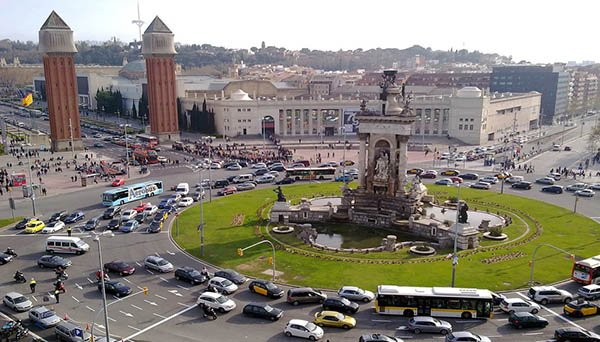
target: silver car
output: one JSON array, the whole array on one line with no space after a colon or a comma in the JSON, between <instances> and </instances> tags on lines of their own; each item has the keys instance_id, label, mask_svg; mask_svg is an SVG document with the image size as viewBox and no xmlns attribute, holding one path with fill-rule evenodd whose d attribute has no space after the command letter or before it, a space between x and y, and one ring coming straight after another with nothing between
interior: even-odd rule
<instances>
[{"instance_id":1,"label":"silver car","mask_svg":"<svg viewBox=\"0 0 600 342\"><path fill-rule=\"evenodd\" d=\"M154 256L147 256L144 261L144 265L146 268L153 269L160 272L165 273L170 272L174 269L172 264L166 260L160 257Z\"/></svg>"},{"instance_id":2,"label":"silver car","mask_svg":"<svg viewBox=\"0 0 600 342\"><path fill-rule=\"evenodd\" d=\"M208 283L208 287L210 288L211 287L215 289L219 292L225 295L231 294L238 290L238 286L231 281L227 279L220 277L217 276L210 279Z\"/></svg>"},{"instance_id":3,"label":"silver car","mask_svg":"<svg viewBox=\"0 0 600 342\"><path fill-rule=\"evenodd\" d=\"M29 319L35 324L40 326L45 329L57 325L61 321L61 317L57 316L55 312L49 309L44 306L40 306L34 308L29 311Z\"/></svg>"},{"instance_id":4,"label":"silver car","mask_svg":"<svg viewBox=\"0 0 600 342\"><path fill-rule=\"evenodd\" d=\"M344 286L338 290L338 295L341 297L346 298L350 300L356 301L369 302L375 298L374 293L370 291L361 289L361 288L353 286Z\"/></svg>"},{"instance_id":5,"label":"silver car","mask_svg":"<svg viewBox=\"0 0 600 342\"><path fill-rule=\"evenodd\" d=\"M16 311L20 312L29 310L32 306L32 302L26 297L20 293L16 292L9 292L4 296L3 302L6 306Z\"/></svg>"},{"instance_id":6,"label":"silver car","mask_svg":"<svg viewBox=\"0 0 600 342\"><path fill-rule=\"evenodd\" d=\"M411 318L408 322L408 328L416 334L423 332L432 333L438 333L444 335L452 332L452 327L450 323L446 321L439 320L432 317L426 316L418 316Z\"/></svg>"}]
</instances>

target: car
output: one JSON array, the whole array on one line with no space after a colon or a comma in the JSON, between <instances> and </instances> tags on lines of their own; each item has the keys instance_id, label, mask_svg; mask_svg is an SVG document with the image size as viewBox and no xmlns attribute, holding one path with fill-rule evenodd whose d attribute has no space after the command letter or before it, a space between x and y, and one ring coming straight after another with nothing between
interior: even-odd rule
<instances>
[{"instance_id":1,"label":"car","mask_svg":"<svg viewBox=\"0 0 600 342\"><path fill-rule=\"evenodd\" d=\"M171 205L175 203L172 199L162 199L158 206L158 209L165 209L166 207Z\"/></svg>"},{"instance_id":2,"label":"car","mask_svg":"<svg viewBox=\"0 0 600 342\"><path fill-rule=\"evenodd\" d=\"M370 291L361 289L361 288L354 286L344 286L338 290L337 293L340 297L355 301L360 301L366 303L372 301L375 297L374 293Z\"/></svg>"},{"instance_id":3,"label":"car","mask_svg":"<svg viewBox=\"0 0 600 342\"><path fill-rule=\"evenodd\" d=\"M240 285L244 284L247 280L247 278L235 271L230 269L223 269L215 272L214 275L215 277L219 277L227 279L231 281L236 285Z\"/></svg>"},{"instance_id":4,"label":"car","mask_svg":"<svg viewBox=\"0 0 600 342\"><path fill-rule=\"evenodd\" d=\"M588 301L580 299L572 301L565 304L563 308L563 312L566 316L570 316L580 318L585 316L596 315L600 313L600 308L598 305Z\"/></svg>"},{"instance_id":5,"label":"car","mask_svg":"<svg viewBox=\"0 0 600 342\"><path fill-rule=\"evenodd\" d=\"M112 230L116 230L120 228L120 227L123 222L124 221L119 218L115 218L117 219L112 219L107 225L106 229Z\"/></svg>"},{"instance_id":6,"label":"car","mask_svg":"<svg viewBox=\"0 0 600 342\"><path fill-rule=\"evenodd\" d=\"M214 188L223 188L229 185L230 183L229 181L225 180L218 180L214 182L213 187Z\"/></svg>"},{"instance_id":7,"label":"car","mask_svg":"<svg viewBox=\"0 0 600 342\"><path fill-rule=\"evenodd\" d=\"M552 178L556 181L557 181L561 180L562 174L557 172L554 172L550 173L546 176Z\"/></svg>"},{"instance_id":8,"label":"car","mask_svg":"<svg viewBox=\"0 0 600 342\"><path fill-rule=\"evenodd\" d=\"M238 171L242 170L242 166L237 163L227 166L226 170L231 171Z\"/></svg>"},{"instance_id":9,"label":"car","mask_svg":"<svg viewBox=\"0 0 600 342\"><path fill-rule=\"evenodd\" d=\"M285 325L284 332L285 336L290 337L298 337L315 341L320 339L323 337L324 333L323 329L311 322L305 320L297 319L292 319Z\"/></svg>"},{"instance_id":10,"label":"car","mask_svg":"<svg viewBox=\"0 0 600 342\"><path fill-rule=\"evenodd\" d=\"M137 211L132 209L131 210L127 210L123 211L121 215L121 219L126 221L129 220L133 219L137 213Z\"/></svg>"},{"instance_id":11,"label":"car","mask_svg":"<svg viewBox=\"0 0 600 342\"><path fill-rule=\"evenodd\" d=\"M36 219L38 218L30 217L25 217L15 225L15 229L25 229L25 228L29 222L38 220Z\"/></svg>"},{"instance_id":12,"label":"car","mask_svg":"<svg viewBox=\"0 0 600 342\"><path fill-rule=\"evenodd\" d=\"M600 298L600 285L596 284L591 284L579 288L577 292L578 295L583 298L589 300L594 300L598 298Z\"/></svg>"},{"instance_id":13,"label":"car","mask_svg":"<svg viewBox=\"0 0 600 342\"><path fill-rule=\"evenodd\" d=\"M72 213L67 217L66 217L64 221L66 224L70 224L75 223L84 219L85 217L85 213L82 211L77 211Z\"/></svg>"},{"instance_id":14,"label":"car","mask_svg":"<svg viewBox=\"0 0 600 342\"><path fill-rule=\"evenodd\" d=\"M152 207L152 204L148 202L146 203L142 202L137 206L132 209L138 213L142 212L148 207Z\"/></svg>"},{"instance_id":15,"label":"car","mask_svg":"<svg viewBox=\"0 0 600 342\"><path fill-rule=\"evenodd\" d=\"M174 204L178 203L183 197L181 194L182 193L173 193L175 194L171 194L168 198Z\"/></svg>"},{"instance_id":16,"label":"car","mask_svg":"<svg viewBox=\"0 0 600 342\"><path fill-rule=\"evenodd\" d=\"M477 180L479 177L479 175L475 173L466 173L462 174L459 174L458 177L464 180Z\"/></svg>"},{"instance_id":17,"label":"car","mask_svg":"<svg viewBox=\"0 0 600 342\"><path fill-rule=\"evenodd\" d=\"M455 183L449 178L444 178L442 179L436 180L434 184L438 185L442 185L447 186L452 185Z\"/></svg>"},{"instance_id":18,"label":"car","mask_svg":"<svg viewBox=\"0 0 600 342\"><path fill-rule=\"evenodd\" d=\"M105 146L104 144L100 142L95 142L97 143L94 143L93 147L100 148L106 147Z\"/></svg>"},{"instance_id":19,"label":"car","mask_svg":"<svg viewBox=\"0 0 600 342\"><path fill-rule=\"evenodd\" d=\"M54 268L52 269L59 267L66 268L72 265L72 264L71 260L59 256L53 255L42 255L37 261L37 263L38 267L43 268Z\"/></svg>"},{"instance_id":20,"label":"car","mask_svg":"<svg viewBox=\"0 0 600 342\"><path fill-rule=\"evenodd\" d=\"M521 181L519 182L518 182L511 184L511 188L516 189L528 190L532 189L532 183L527 181Z\"/></svg>"},{"instance_id":21,"label":"car","mask_svg":"<svg viewBox=\"0 0 600 342\"><path fill-rule=\"evenodd\" d=\"M125 184L125 179L123 178L115 178L111 184L112 187L117 187L121 186Z\"/></svg>"},{"instance_id":22,"label":"car","mask_svg":"<svg viewBox=\"0 0 600 342\"><path fill-rule=\"evenodd\" d=\"M557 194L561 194L565 191L564 190L563 186L557 185L553 185L549 186L546 186L541 188L541 191L544 192L548 192Z\"/></svg>"},{"instance_id":23,"label":"car","mask_svg":"<svg viewBox=\"0 0 600 342\"><path fill-rule=\"evenodd\" d=\"M461 173L457 170L445 170L441 172L442 177L443 176L457 176Z\"/></svg>"},{"instance_id":24,"label":"car","mask_svg":"<svg viewBox=\"0 0 600 342\"><path fill-rule=\"evenodd\" d=\"M577 183L569 185L564 189L567 191L574 192L579 190L583 190L588 188L588 184L584 183Z\"/></svg>"},{"instance_id":25,"label":"car","mask_svg":"<svg viewBox=\"0 0 600 342\"><path fill-rule=\"evenodd\" d=\"M165 273L173 271L173 265L162 257L154 256L147 256L144 260L144 266L149 269L153 269L162 273Z\"/></svg>"},{"instance_id":26,"label":"car","mask_svg":"<svg viewBox=\"0 0 600 342\"><path fill-rule=\"evenodd\" d=\"M139 227L139 223L134 219L132 219L127 221L120 227L120 231L124 233L129 233L134 231Z\"/></svg>"},{"instance_id":27,"label":"car","mask_svg":"<svg viewBox=\"0 0 600 342\"><path fill-rule=\"evenodd\" d=\"M524 181L524 177L522 176L512 176L510 177L505 179L505 182L510 183L518 183Z\"/></svg>"},{"instance_id":28,"label":"car","mask_svg":"<svg viewBox=\"0 0 600 342\"><path fill-rule=\"evenodd\" d=\"M48 221L48 223L56 221L61 221L65 219L68 215L68 213L66 210L62 210L57 212L56 212L52 215Z\"/></svg>"},{"instance_id":29,"label":"car","mask_svg":"<svg viewBox=\"0 0 600 342\"><path fill-rule=\"evenodd\" d=\"M154 205L150 205L145 207L144 212L146 212L148 216L154 215L158 210L159 209L158 207Z\"/></svg>"},{"instance_id":30,"label":"car","mask_svg":"<svg viewBox=\"0 0 600 342\"><path fill-rule=\"evenodd\" d=\"M579 190L574 193L575 196L584 197L592 197L596 194L595 193L593 190L589 189L585 189L583 190Z\"/></svg>"},{"instance_id":31,"label":"car","mask_svg":"<svg viewBox=\"0 0 600 342\"><path fill-rule=\"evenodd\" d=\"M501 310L507 313L520 312L529 312L535 314L539 313L540 307L538 304L519 298L507 298L501 302L499 306Z\"/></svg>"},{"instance_id":32,"label":"car","mask_svg":"<svg viewBox=\"0 0 600 342\"><path fill-rule=\"evenodd\" d=\"M272 298L279 298L284 295L284 291L273 283L269 281L257 279L250 282L248 287L249 287L250 292L255 293Z\"/></svg>"},{"instance_id":33,"label":"car","mask_svg":"<svg viewBox=\"0 0 600 342\"><path fill-rule=\"evenodd\" d=\"M267 165L264 163L263 162L259 162L259 163L254 164L250 166L250 168L255 169L267 168Z\"/></svg>"},{"instance_id":34,"label":"car","mask_svg":"<svg viewBox=\"0 0 600 342\"><path fill-rule=\"evenodd\" d=\"M433 170L427 170L419 175L420 178L427 179L435 179L437 176L437 171Z\"/></svg>"},{"instance_id":35,"label":"car","mask_svg":"<svg viewBox=\"0 0 600 342\"><path fill-rule=\"evenodd\" d=\"M474 183L470 185L470 188L477 189L487 190L491 189L491 185L488 183L481 181L476 182L478 183Z\"/></svg>"},{"instance_id":36,"label":"car","mask_svg":"<svg viewBox=\"0 0 600 342\"><path fill-rule=\"evenodd\" d=\"M194 202L197 202L204 198L205 198L205 194L204 190L200 191L197 191L195 192L190 196Z\"/></svg>"},{"instance_id":37,"label":"car","mask_svg":"<svg viewBox=\"0 0 600 342\"><path fill-rule=\"evenodd\" d=\"M158 162L163 163L167 162L169 160L166 157L162 156L158 156L157 159Z\"/></svg>"},{"instance_id":38,"label":"car","mask_svg":"<svg viewBox=\"0 0 600 342\"><path fill-rule=\"evenodd\" d=\"M447 335L446 334L445 342L491 342L491 339L488 337L480 335L467 331L461 331L457 332L453 332Z\"/></svg>"},{"instance_id":39,"label":"car","mask_svg":"<svg viewBox=\"0 0 600 342\"><path fill-rule=\"evenodd\" d=\"M596 190L600 190L600 183L594 183L590 185L589 184L589 189Z\"/></svg>"},{"instance_id":40,"label":"car","mask_svg":"<svg viewBox=\"0 0 600 342\"><path fill-rule=\"evenodd\" d=\"M197 302L198 306L203 304L212 308L222 313L228 312L236 308L236 303L232 300L222 294L209 291L203 293L198 297Z\"/></svg>"},{"instance_id":41,"label":"car","mask_svg":"<svg viewBox=\"0 0 600 342\"><path fill-rule=\"evenodd\" d=\"M153 220L146 229L146 232L149 233L158 233L162 231L163 225L163 220L159 220L157 221Z\"/></svg>"},{"instance_id":42,"label":"car","mask_svg":"<svg viewBox=\"0 0 600 342\"><path fill-rule=\"evenodd\" d=\"M202 274L197 270L191 267L181 267L176 269L174 275L175 279L184 281L188 282L192 285L202 284L208 280L208 277Z\"/></svg>"},{"instance_id":43,"label":"car","mask_svg":"<svg viewBox=\"0 0 600 342\"><path fill-rule=\"evenodd\" d=\"M269 172L273 171L282 172L286 171L286 169L284 165L282 164L275 164L277 165L272 165L268 167Z\"/></svg>"},{"instance_id":44,"label":"car","mask_svg":"<svg viewBox=\"0 0 600 342\"><path fill-rule=\"evenodd\" d=\"M286 185L295 183L295 180L293 178L287 177L279 181L275 182L275 185Z\"/></svg>"},{"instance_id":45,"label":"car","mask_svg":"<svg viewBox=\"0 0 600 342\"><path fill-rule=\"evenodd\" d=\"M334 327L346 329L350 329L356 327L356 321L353 317L345 315L339 312L335 311L330 311L327 310L323 311L314 313L314 318L313 323L321 327L326 326L330 327Z\"/></svg>"},{"instance_id":46,"label":"car","mask_svg":"<svg viewBox=\"0 0 600 342\"><path fill-rule=\"evenodd\" d=\"M360 336L359 341L360 342L404 342L402 339L395 337L378 333L367 333L369 334L364 334Z\"/></svg>"},{"instance_id":47,"label":"car","mask_svg":"<svg viewBox=\"0 0 600 342\"><path fill-rule=\"evenodd\" d=\"M560 151L561 147L560 145L556 144L554 144L552 148L552 151Z\"/></svg>"},{"instance_id":48,"label":"car","mask_svg":"<svg viewBox=\"0 0 600 342\"><path fill-rule=\"evenodd\" d=\"M104 268L107 273L108 273L112 272L117 273L122 276L129 275L131 275L135 273L135 267L125 262L119 260L115 260L104 264Z\"/></svg>"},{"instance_id":49,"label":"car","mask_svg":"<svg viewBox=\"0 0 600 342\"><path fill-rule=\"evenodd\" d=\"M95 230L98 226L100 223L100 221L101 217L94 217L87 221L84 226L84 230L88 231Z\"/></svg>"},{"instance_id":50,"label":"car","mask_svg":"<svg viewBox=\"0 0 600 342\"><path fill-rule=\"evenodd\" d=\"M554 337L556 342L576 342L591 341L596 342L600 341L600 335L598 335L593 332L586 330L582 328L574 327L563 327L555 330Z\"/></svg>"},{"instance_id":51,"label":"car","mask_svg":"<svg viewBox=\"0 0 600 342\"><path fill-rule=\"evenodd\" d=\"M207 287L214 289L219 292L223 294L228 295L233 293L238 290L238 286L231 281L222 277L214 276L213 278L209 279Z\"/></svg>"},{"instance_id":52,"label":"car","mask_svg":"<svg viewBox=\"0 0 600 342\"><path fill-rule=\"evenodd\" d=\"M123 297L128 295L132 293L132 289L128 286L123 284L123 283L116 281L106 281L105 279L104 283L105 287L105 292L108 294L112 294L118 297ZM98 290L102 292L102 282L98 282Z\"/></svg>"},{"instance_id":53,"label":"car","mask_svg":"<svg viewBox=\"0 0 600 342\"><path fill-rule=\"evenodd\" d=\"M102 216L105 219L111 219L120 214L122 210L123 209L119 206L116 206L112 207L106 208Z\"/></svg>"},{"instance_id":54,"label":"car","mask_svg":"<svg viewBox=\"0 0 600 342\"><path fill-rule=\"evenodd\" d=\"M267 174L272 170L270 170L267 168L261 168L259 169L258 169L252 173L254 177L255 176L258 176L266 174Z\"/></svg>"},{"instance_id":55,"label":"car","mask_svg":"<svg viewBox=\"0 0 600 342\"><path fill-rule=\"evenodd\" d=\"M423 332L432 333L438 333L444 335L446 335L452 332L452 327L450 323L446 321L436 319L432 317L426 316L417 316L409 319L408 324L408 329L416 334Z\"/></svg>"},{"instance_id":56,"label":"car","mask_svg":"<svg viewBox=\"0 0 600 342\"><path fill-rule=\"evenodd\" d=\"M516 328L521 329L521 328L538 327L544 328L549 324L548 320L538 315L527 312L514 312L510 314L508 320L509 324Z\"/></svg>"},{"instance_id":57,"label":"car","mask_svg":"<svg viewBox=\"0 0 600 342\"><path fill-rule=\"evenodd\" d=\"M45 223L43 221L35 220L31 220L26 226L24 230L24 234L25 233L31 234L39 232L45 227Z\"/></svg>"},{"instance_id":58,"label":"car","mask_svg":"<svg viewBox=\"0 0 600 342\"><path fill-rule=\"evenodd\" d=\"M528 297L534 301L539 302L544 305L548 304L550 302L556 302L567 303L571 301L573 297L571 293L565 290L559 289L553 286L534 286L529 289L528 293Z\"/></svg>"},{"instance_id":59,"label":"car","mask_svg":"<svg viewBox=\"0 0 600 342\"><path fill-rule=\"evenodd\" d=\"M339 298L332 297L328 297L322 304L324 310L334 311L351 314L355 314L359 308L358 304L347 299L339 297Z\"/></svg>"},{"instance_id":60,"label":"car","mask_svg":"<svg viewBox=\"0 0 600 342\"><path fill-rule=\"evenodd\" d=\"M243 310L243 314L251 317L255 317L267 319L272 321L276 321L280 319L283 315L283 311L281 309L275 308L266 303L257 303L251 302L244 306Z\"/></svg>"},{"instance_id":61,"label":"car","mask_svg":"<svg viewBox=\"0 0 600 342\"><path fill-rule=\"evenodd\" d=\"M4 265L13 260L14 258L13 256L5 253L0 252L0 264Z\"/></svg>"},{"instance_id":62,"label":"car","mask_svg":"<svg viewBox=\"0 0 600 342\"><path fill-rule=\"evenodd\" d=\"M343 171L345 174L353 176L354 179L358 178L359 174L359 170L356 168L350 168Z\"/></svg>"},{"instance_id":63,"label":"car","mask_svg":"<svg viewBox=\"0 0 600 342\"><path fill-rule=\"evenodd\" d=\"M420 168L413 168L406 170L406 174L409 174L418 175L424 172L424 170Z\"/></svg>"},{"instance_id":64,"label":"car","mask_svg":"<svg viewBox=\"0 0 600 342\"><path fill-rule=\"evenodd\" d=\"M481 178L480 177L479 181L484 182L491 184L497 184L499 180L500 179L494 176L486 176Z\"/></svg>"},{"instance_id":65,"label":"car","mask_svg":"<svg viewBox=\"0 0 600 342\"><path fill-rule=\"evenodd\" d=\"M52 310L49 309L44 306L38 306L31 309L28 313L29 320L34 324L44 329L46 329L54 326L61 322L61 318Z\"/></svg>"},{"instance_id":66,"label":"car","mask_svg":"<svg viewBox=\"0 0 600 342\"><path fill-rule=\"evenodd\" d=\"M275 180L275 176L274 176L270 174L264 174L266 175L262 175L255 178L255 182L261 184L266 183L270 183Z\"/></svg>"},{"instance_id":67,"label":"car","mask_svg":"<svg viewBox=\"0 0 600 342\"><path fill-rule=\"evenodd\" d=\"M193 204L194 202L193 198L189 197L183 197L178 204L179 207L187 207Z\"/></svg>"},{"instance_id":68,"label":"car","mask_svg":"<svg viewBox=\"0 0 600 342\"><path fill-rule=\"evenodd\" d=\"M138 222L140 224L144 223L144 222L148 216L148 214L144 211L137 213L136 216L135 215L134 220Z\"/></svg>"},{"instance_id":69,"label":"car","mask_svg":"<svg viewBox=\"0 0 600 342\"><path fill-rule=\"evenodd\" d=\"M60 221L54 221L46 224L46 226L42 229L41 233L44 234L48 234L57 232L61 230L66 226L64 222Z\"/></svg>"},{"instance_id":70,"label":"car","mask_svg":"<svg viewBox=\"0 0 600 342\"><path fill-rule=\"evenodd\" d=\"M279 177L280 173L278 171L274 170L273 170L271 171L270 171L266 174L264 175L271 175L275 177L275 178Z\"/></svg>"},{"instance_id":71,"label":"car","mask_svg":"<svg viewBox=\"0 0 600 342\"><path fill-rule=\"evenodd\" d=\"M237 188L234 186L227 186L225 187L216 194L219 196L225 196L229 195L234 194L237 192Z\"/></svg>"},{"instance_id":72,"label":"car","mask_svg":"<svg viewBox=\"0 0 600 342\"><path fill-rule=\"evenodd\" d=\"M511 173L504 171L499 173L498 173L493 176L499 180L505 179L504 180L510 179L513 175Z\"/></svg>"},{"instance_id":73,"label":"car","mask_svg":"<svg viewBox=\"0 0 600 342\"><path fill-rule=\"evenodd\" d=\"M344 175L337 176L334 180L336 182L349 182L353 181L354 177L352 175L348 174L344 174Z\"/></svg>"},{"instance_id":74,"label":"car","mask_svg":"<svg viewBox=\"0 0 600 342\"><path fill-rule=\"evenodd\" d=\"M22 294L17 292L9 292L4 296L3 300L3 304L15 311L20 312L26 311L32 308L32 302L26 297Z\"/></svg>"},{"instance_id":75,"label":"car","mask_svg":"<svg viewBox=\"0 0 600 342\"><path fill-rule=\"evenodd\" d=\"M322 164L318 166L321 167L334 167L334 168L338 166L339 164L337 162L331 161L330 162L322 163Z\"/></svg>"}]
</instances>

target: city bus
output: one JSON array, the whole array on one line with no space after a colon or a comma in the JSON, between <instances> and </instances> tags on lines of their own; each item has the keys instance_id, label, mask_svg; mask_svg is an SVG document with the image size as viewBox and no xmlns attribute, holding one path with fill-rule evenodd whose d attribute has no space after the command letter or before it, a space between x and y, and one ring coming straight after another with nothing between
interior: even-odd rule
<instances>
[{"instance_id":1,"label":"city bus","mask_svg":"<svg viewBox=\"0 0 600 342\"><path fill-rule=\"evenodd\" d=\"M487 290L468 288L436 287L422 287L381 285L378 286L375 304L375 312L384 315L402 315L408 317L417 316L426 316L449 317L468 319L473 318L489 318L493 317L493 299L492 292Z\"/></svg>"},{"instance_id":2,"label":"city bus","mask_svg":"<svg viewBox=\"0 0 600 342\"><path fill-rule=\"evenodd\" d=\"M158 155L156 151L149 149L135 149L133 155L135 160L136 160L141 164L143 165L148 164L155 164L159 162L158 159Z\"/></svg>"},{"instance_id":3,"label":"city bus","mask_svg":"<svg viewBox=\"0 0 600 342\"><path fill-rule=\"evenodd\" d=\"M152 148L158 145L158 139L157 137L145 134L139 134L136 136L138 140L148 147L151 148Z\"/></svg>"},{"instance_id":4,"label":"city bus","mask_svg":"<svg viewBox=\"0 0 600 342\"><path fill-rule=\"evenodd\" d=\"M320 180L331 179L335 176L336 168L332 167L306 167L302 168L294 168L286 169L286 177L291 178L297 181L302 180Z\"/></svg>"},{"instance_id":5,"label":"city bus","mask_svg":"<svg viewBox=\"0 0 600 342\"><path fill-rule=\"evenodd\" d=\"M593 257L575 262L572 269L572 275L571 279L576 282L587 285L600 283L600 255Z\"/></svg>"},{"instance_id":6,"label":"city bus","mask_svg":"<svg viewBox=\"0 0 600 342\"><path fill-rule=\"evenodd\" d=\"M109 206L122 205L126 203L141 200L148 197L159 195L163 193L163 181L154 180L130 185L125 185L118 188L105 191L102 195L102 204L105 206Z\"/></svg>"},{"instance_id":7,"label":"city bus","mask_svg":"<svg viewBox=\"0 0 600 342\"><path fill-rule=\"evenodd\" d=\"M11 186L15 187L22 186L27 184L26 175L25 173L15 173L11 174Z\"/></svg>"}]
</instances>

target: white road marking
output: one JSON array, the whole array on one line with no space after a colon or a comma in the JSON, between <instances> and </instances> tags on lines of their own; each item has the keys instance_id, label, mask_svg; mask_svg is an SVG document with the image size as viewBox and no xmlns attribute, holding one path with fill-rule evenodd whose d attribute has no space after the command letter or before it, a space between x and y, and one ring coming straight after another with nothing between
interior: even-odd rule
<instances>
[{"instance_id":1,"label":"white road marking","mask_svg":"<svg viewBox=\"0 0 600 342\"><path fill-rule=\"evenodd\" d=\"M165 319L168 318L164 316L156 313L153 313L153 315L154 315L161 318Z\"/></svg>"},{"instance_id":2,"label":"white road marking","mask_svg":"<svg viewBox=\"0 0 600 342\"><path fill-rule=\"evenodd\" d=\"M189 292L190 289L186 287L181 285L177 285L178 287L184 289L184 290L188 290Z\"/></svg>"},{"instance_id":3,"label":"white road marking","mask_svg":"<svg viewBox=\"0 0 600 342\"><path fill-rule=\"evenodd\" d=\"M87 309L93 312L94 312L96 311L92 308L88 306L86 306Z\"/></svg>"},{"instance_id":4,"label":"white road marking","mask_svg":"<svg viewBox=\"0 0 600 342\"><path fill-rule=\"evenodd\" d=\"M128 317L135 317L130 313L119 310L120 313Z\"/></svg>"},{"instance_id":5,"label":"white road marking","mask_svg":"<svg viewBox=\"0 0 600 342\"><path fill-rule=\"evenodd\" d=\"M93 283L91 284L95 283L89 278L87 278L88 282Z\"/></svg>"},{"instance_id":6,"label":"white road marking","mask_svg":"<svg viewBox=\"0 0 600 342\"><path fill-rule=\"evenodd\" d=\"M180 302L179 302L176 304L186 307L190 308L188 307L192 307L192 305L185 304Z\"/></svg>"},{"instance_id":7,"label":"white road marking","mask_svg":"<svg viewBox=\"0 0 600 342\"><path fill-rule=\"evenodd\" d=\"M95 326L99 327L101 329L105 329L105 326L101 325L102 324L95 323Z\"/></svg>"},{"instance_id":8,"label":"white road marking","mask_svg":"<svg viewBox=\"0 0 600 342\"><path fill-rule=\"evenodd\" d=\"M158 257L160 257L160 254L157 252L155 252L155 255Z\"/></svg>"},{"instance_id":9,"label":"white road marking","mask_svg":"<svg viewBox=\"0 0 600 342\"><path fill-rule=\"evenodd\" d=\"M130 340L166 322L193 309L194 309L194 307L190 307L182 310L166 318L147 327L127 337L123 338L123 340Z\"/></svg>"},{"instance_id":10,"label":"white road marking","mask_svg":"<svg viewBox=\"0 0 600 342\"><path fill-rule=\"evenodd\" d=\"M564 316L557 313L542 305L539 306L544 309L560 319L580 329L584 329L579 325L564 317ZM516 294L527 300L531 300L526 296L519 292L516 292Z\"/></svg>"},{"instance_id":11,"label":"white road marking","mask_svg":"<svg viewBox=\"0 0 600 342\"><path fill-rule=\"evenodd\" d=\"M147 272L153 275L154 275L154 273L148 269L146 269Z\"/></svg>"},{"instance_id":12,"label":"white road marking","mask_svg":"<svg viewBox=\"0 0 600 342\"><path fill-rule=\"evenodd\" d=\"M133 304L131 304L131 306L141 311L142 311L144 310L140 307Z\"/></svg>"},{"instance_id":13,"label":"white road marking","mask_svg":"<svg viewBox=\"0 0 600 342\"><path fill-rule=\"evenodd\" d=\"M73 300L74 300L78 303L80 303L80 302L76 297L72 296L71 296Z\"/></svg>"},{"instance_id":14,"label":"white road marking","mask_svg":"<svg viewBox=\"0 0 600 342\"><path fill-rule=\"evenodd\" d=\"M130 325L126 326L128 327L139 332L140 331L142 330L140 329Z\"/></svg>"},{"instance_id":15,"label":"white road marking","mask_svg":"<svg viewBox=\"0 0 600 342\"><path fill-rule=\"evenodd\" d=\"M136 285L139 290L144 290L144 288Z\"/></svg>"},{"instance_id":16,"label":"white road marking","mask_svg":"<svg viewBox=\"0 0 600 342\"><path fill-rule=\"evenodd\" d=\"M136 264L140 267L142 267L142 264L136 261Z\"/></svg>"},{"instance_id":17,"label":"white road marking","mask_svg":"<svg viewBox=\"0 0 600 342\"><path fill-rule=\"evenodd\" d=\"M113 295L113 298L116 300L121 299L115 295Z\"/></svg>"},{"instance_id":18,"label":"white road marking","mask_svg":"<svg viewBox=\"0 0 600 342\"><path fill-rule=\"evenodd\" d=\"M166 300L168 299L164 297L157 294L155 294L155 296L161 299Z\"/></svg>"},{"instance_id":19,"label":"white road marking","mask_svg":"<svg viewBox=\"0 0 600 342\"><path fill-rule=\"evenodd\" d=\"M113 321L111 322L116 322L116 320L112 318L107 316L108 320Z\"/></svg>"},{"instance_id":20,"label":"white road marking","mask_svg":"<svg viewBox=\"0 0 600 342\"><path fill-rule=\"evenodd\" d=\"M526 336L541 335L544 333L542 332L533 332L531 333L523 333L522 335Z\"/></svg>"},{"instance_id":21,"label":"white road marking","mask_svg":"<svg viewBox=\"0 0 600 342\"><path fill-rule=\"evenodd\" d=\"M168 251L170 250L165 251L170 255L175 255L175 253L173 252Z\"/></svg>"},{"instance_id":22,"label":"white road marking","mask_svg":"<svg viewBox=\"0 0 600 342\"><path fill-rule=\"evenodd\" d=\"M151 301L145 300L143 301L151 305L156 306L157 306L157 303Z\"/></svg>"},{"instance_id":23,"label":"white road marking","mask_svg":"<svg viewBox=\"0 0 600 342\"><path fill-rule=\"evenodd\" d=\"M121 279L131 284L131 281L126 278L123 278Z\"/></svg>"},{"instance_id":24,"label":"white road marking","mask_svg":"<svg viewBox=\"0 0 600 342\"><path fill-rule=\"evenodd\" d=\"M170 290L167 292L169 292L177 296L184 296L177 291L179 290Z\"/></svg>"},{"instance_id":25,"label":"white road marking","mask_svg":"<svg viewBox=\"0 0 600 342\"><path fill-rule=\"evenodd\" d=\"M83 288L82 286L77 283L75 283L75 286L80 290L84 289Z\"/></svg>"},{"instance_id":26,"label":"white road marking","mask_svg":"<svg viewBox=\"0 0 600 342\"><path fill-rule=\"evenodd\" d=\"M170 281L162 277L159 277L162 281L168 282Z\"/></svg>"},{"instance_id":27,"label":"white road marking","mask_svg":"<svg viewBox=\"0 0 600 342\"><path fill-rule=\"evenodd\" d=\"M34 296L31 297L37 302L38 301L36 297Z\"/></svg>"}]
</instances>

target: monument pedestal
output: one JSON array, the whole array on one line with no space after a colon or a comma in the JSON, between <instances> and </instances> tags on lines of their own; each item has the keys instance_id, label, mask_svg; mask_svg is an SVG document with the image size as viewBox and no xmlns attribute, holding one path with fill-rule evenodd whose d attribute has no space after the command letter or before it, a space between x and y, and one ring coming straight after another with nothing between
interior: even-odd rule
<instances>
[{"instance_id":1,"label":"monument pedestal","mask_svg":"<svg viewBox=\"0 0 600 342\"><path fill-rule=\"evenodd\" d=\"M275 202L270 212L270 222L276 224L282 224L289 225L290 207L290 203L286 201L287 202L281 202L277 201L279 202Z\"/></svg>"},{"instance_id":2,"label":"monument pedestal","mask_svg":"<svg viewBox=\"0 0 600 342\"><path fill-rule=\"evenodd\" d=\"M473 227L468 223L458 223L458 227L456 226L452 226L449 235L452 239L454 241L456 235L458 235L457 240L457 248L462 250L475 248L479 246L478 231L477 229Z\"/></svg>"}]
</instances>

